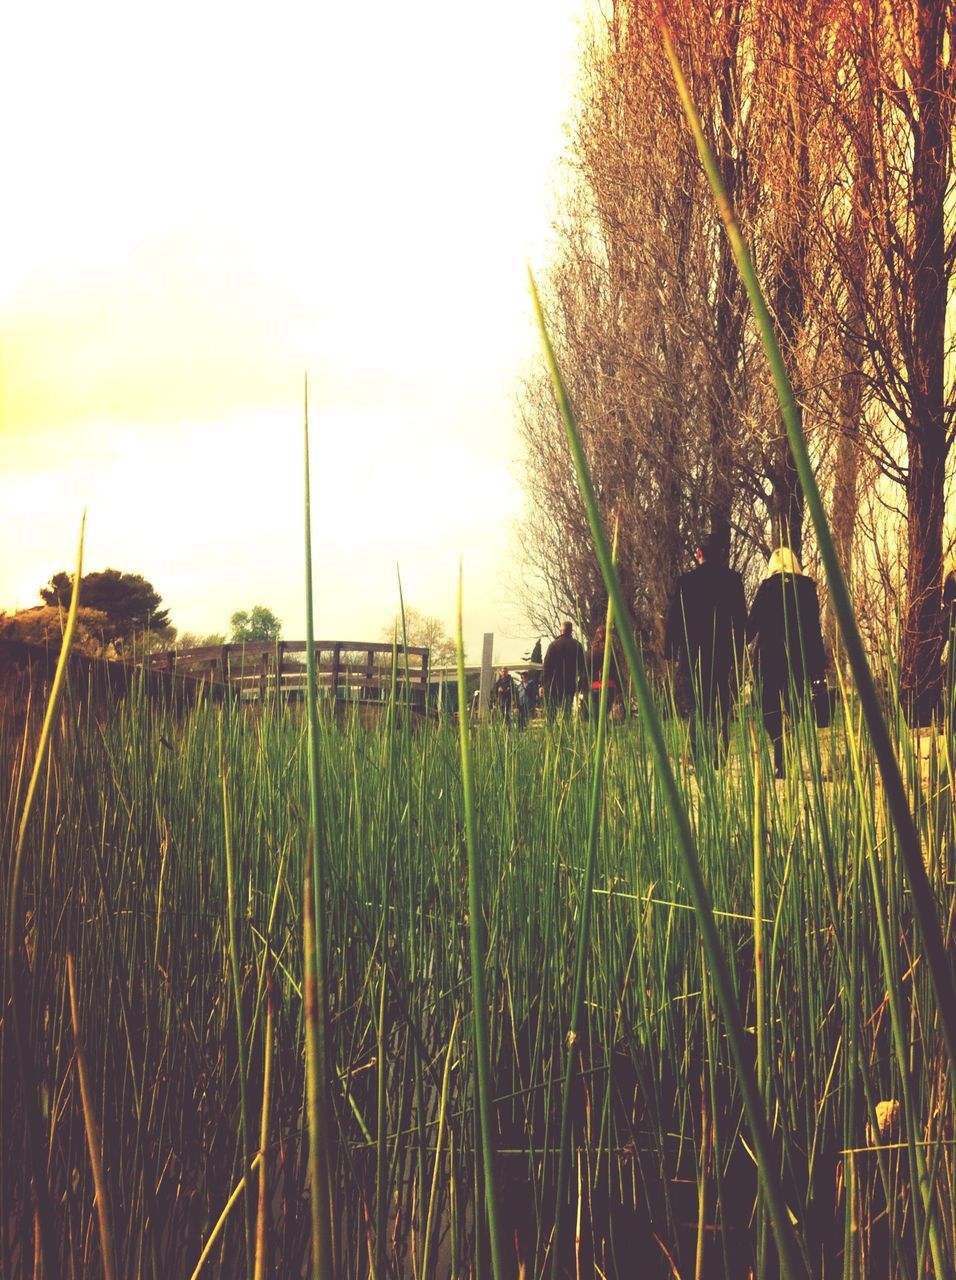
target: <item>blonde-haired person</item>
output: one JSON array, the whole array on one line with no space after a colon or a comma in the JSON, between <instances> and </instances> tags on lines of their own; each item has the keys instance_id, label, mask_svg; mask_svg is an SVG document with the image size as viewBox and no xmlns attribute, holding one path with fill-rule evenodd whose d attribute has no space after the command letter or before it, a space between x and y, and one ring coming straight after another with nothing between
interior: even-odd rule
<instances>
[{"instance_id":1,"label":"blonde-haired person","mask_svg":"<svg viewBox=\"0 0 956 1280\"><path fill-rule=\"evenodd\" d=\"M948 645L945 670L946 676L945 695L947 699L947 715L953 717L953 701L956 694L956 554L950 554L946 562L944 577L942 600L942 629L944 642Z\"/></svg>"},{"instance_id":2,"label":"blonde-haired person","mask_svg":"<svg viewBox=\"0 0 956 1280\"><path fill-rule=\"evenodd\" d=\"M760 680L764 726L773 743L775 776L784 777L783 727L785 718L802 705L812 683L824 677L826 662L816 583L802 572L799 560L790 548L778 547L768 561L767 575L757 591L747 623L747 639L754 643L754 666Z\"/></svg>"}]
</instances>

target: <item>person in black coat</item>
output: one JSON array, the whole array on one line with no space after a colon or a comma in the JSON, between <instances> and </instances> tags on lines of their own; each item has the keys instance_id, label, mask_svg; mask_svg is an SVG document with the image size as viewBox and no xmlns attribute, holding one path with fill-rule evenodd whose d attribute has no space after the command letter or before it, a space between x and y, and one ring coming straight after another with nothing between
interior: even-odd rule
<instances>
[{"instance_id":1,"label":"person in black coat","mask_svg":"<svg viewBox=\"0 0 956 1280\"><path fill-rule=\"evenodd\" d=\"M586 679L586 666L583 648L573 635L573 627L571 621L564 621L560 635L550 643L545 655L542 674L548 717L552 718L557 712L571 707L575 693L584 687Z\"/></svg>"},{"instance_id":2,"label":"person in black coat","mask_svg":"<svg viewBox=\"0 0 956 1280\"><path fill-rule=\"evenodd\" d=\"M956 559L951 559L948 565L944 580L942 600L942 634L947 648L944 691L947 700L946 713L951 719L954 714L954 697L956 697Z\"/></svg>"},{"instance_id":3,"label":"person in black coat","mask_svg":"<svg viewBox=\"0 0 956 1280\"><path fill-rule=\"evenodd\" d=\"M517 691L512 677L507 667L502 667L493 689L493 699L496 710L501 713L505 723L510 724L513 705L516 701Z\"/></svg>"},{"instance_id":4,"label":"person in black coat","mask_svg":"<svg viewBox=\"0 0 956 1280\"><path fill-rule=\"evenodd\" d=\"M607 643L606 626L603 624L598 626L588 652L588 662L590 670L590 715L593 720L597 718L600 706L604 660ZM614 643L612 638L607 685L607 714L610 715L622 686L621 674Z\"/></svg>"},{"instance_id":5,"label":"person in black coat","mask_svg":"<svg viewBox=\"0 0 956 1280\"><path fill-rule=\"evenodd\" d=\"M533 676L527 671L522 671L520 675L520 682L517 689L519 724L523 727L533 715L538 704L538 681L537 676Z\"/></svg>"},{"instance_id":6,"label":"person in black coat","mask_svg":"<svg viewBox=\"0 0 956 1280\"><path fill-rule=\"evenodd\" d=\"M680 576L669 610L665 638L665 655L679 664L680 677L693 693L691 725L693 747L696 755L704 735L710 740L718 763L727 744L728 722L739 661L743 651L747 613L741 574L724 566L729 550L729 539L716 531L695 551L699 567Z\"/></svg>"},{"instance_id":7,"label":"person in black coat","mask_svg":"<svg viewBox=\"0 0 956 1280\"><path fill-rule=\"evenodd\" d=\"M816 583L804 574L796 557L788 548L778 548L770 558L767 575L755 597L747 623L747 639L754 642L754 666L761 683L761 695L764 726L773 743L775 776L784 778L783 728L784 718L801 705L812 684L824 678L826 661Z\"/></svg>"}]
</instances>

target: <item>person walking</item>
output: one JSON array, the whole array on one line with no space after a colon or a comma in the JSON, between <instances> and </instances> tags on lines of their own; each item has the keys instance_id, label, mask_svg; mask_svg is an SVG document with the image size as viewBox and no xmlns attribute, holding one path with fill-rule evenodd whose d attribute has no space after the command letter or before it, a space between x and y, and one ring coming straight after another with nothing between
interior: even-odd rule
<instances>
[{"instance_id":1,"label":"person walking","mask_svg":"<svg viewBox=\"0 0 956 1280\"><path fill-rule=\"evenodd\" d=\"M516 698L516 691L514 681L507 667L502 667L493 689L495 707L502 716L506 724L510 724L512 708Z\"/></svg>"},{"instance_id":2,"label":"person walking","mask_svg":"<svg viewBox=\"0 0 956 1280\"><path fill-rule=\"evenodd\" d=\"M696 550L697 567L679 577L669 611L665 636L665 655L677 664L681 679L690 690L693 701L691 716L692 747L696 757L707 740L718 765L727 746L729 720L737 671L745 642L747 614L742 576L725 565L729 554L729 535L714 531Z\"/></svg>"},{"instance_id":3,"label":"person walking","mask_svg":"<svg viewBox=\"0 0 956 1280\"><path fill-rule=\"evenodd\" d=\"M543 683L548 716L551 720L558 712L570 709L576 692L584 687L587 673L583 648L573 634L573 624L569 621L564 621L560 634L548 645L543 664Z\"/></svg>"},{"instance_id":4,"label":"person walking","mask_svg":"<svg viewBox=\"0 0 956 1280\"><path fill-rule=\"evenodd\" d=\"M522 728L534 714L538 700L538 688L537 679L532 679L528 671L521 671L520 680L517 691L519 718L519 724Z\"/></svg>"},{"instance_id":5,"label":"person walking","mask_svg":"<svg viewBox=\"0 0 956 1280\"><path fill-rule=\"evenodd\" d=\"M747 623L747 639L753 643L755 673L760 679L762 715L765 728L773 743L774 769L777 779L785 776L783 741L784 720L800 710L813 684L824 679L826 660L816 583L803 573L798 559L789 548L781 547L774 551L768 563L767 575L757 591Z\"/></svg>"},{"instance_id":6,"label":"person walking","mask_svg":"<svg viewBox=\"0 0 956 1280\"><path fill-rule=\"evenodd\" d=\"M944 670L943 695L946 701L944 713L948 721L953 722L954 716L954 695L956 695L956 557L952 557L948 562L944 580L942 599L942 633L946 651L946 661Z\"/></svg>"},{"instance_id":7,"label":"person walking","mask_svg":"<svg viewBox=\"0 0 956 1280\"><path fill-rule=\"evenodd\" d=\"M588 663L590 670L590 716L596 720L599 713L601 695L604 658L607 644L606 627L603 623L596 630L588 651ZM620 671L612 638L607 684L607 713L609 717L615 704L621 685Z\"/></svg>"}]
</instances>

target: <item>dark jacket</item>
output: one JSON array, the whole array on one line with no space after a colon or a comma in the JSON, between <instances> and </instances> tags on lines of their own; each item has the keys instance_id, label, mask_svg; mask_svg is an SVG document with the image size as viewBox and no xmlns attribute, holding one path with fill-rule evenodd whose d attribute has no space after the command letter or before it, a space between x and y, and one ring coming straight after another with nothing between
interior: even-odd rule
<instances>
[{"instance_id":1,"label":"dark jacket","mask_svg":"<svg viewBox=\"0 0 956 1280\"><path fill-rule=\"evenodd\" d=\"M543 684L549 698L562 697L569 697L579 689L583 688L586 677L586 669L583 647L572 635L561 635L553 640L546 651L543 666Z\"/></svg>"},{"instance_id":2,"label":"dark jacket","mask_svg":"<svg viewBox=\"0 0 956 1280\"><path fill-rule=\"evenodd\" d=\"M587 658L589 679L592 689L599 689L601 684L606 644L606 639L595 638L589 648ZM622 686L621 666L618 660L616 648L612 639L608 679L609 685L618 688Z\"/></svg>"},{"instance_id":3,"label":"dark jacket","mask_svg":"<svg viewBox=\"0 0 956 1280\"><path fill-rule=\"evenodd\" d=\"M747 616L742 577L737 571L706 563L680 577L670 606L665 639L666 657L679 660L685 677L700 675L705 690L725 686L743 650Z\"/></svg>"},{"instance_id":4,"label":"dark jacket","mask_svg":"<svg viewBox=\"0 0 956 1280\"><path fill-rule=\"evenodd\" d=\"M943 632L944 640L948 640L951 646L956 638L956 571L951 570L946 576L943 589ZM954 655L950 654L951 661Z\"/></svg>"},{"instance_id":5,"label":"dark jacket","mask_svg":"<svg viewBox=\"0 0 956 1280\"><path fill-rule=\"evenodd\" d=\"M493 688L495 703L499 709L506 712L510 710L513 702L516 698L516 688L513 678L508 674L497 679Z\"/></svg>"},{"instance_id":6,"label":"dark jacket","mask_svg":"<svg viewBox=\"0 0 956 1280\"><path fill-rule=\"evenodd\" d=\"M747 625L747 639L756 641L754 653L755 667L763 682L764 690L786 691L792 678L797 689L824 676L826 663L816 584L808 576L780 573L773 575L762 582L753 603Z\"/></svg>"}]
</instances>

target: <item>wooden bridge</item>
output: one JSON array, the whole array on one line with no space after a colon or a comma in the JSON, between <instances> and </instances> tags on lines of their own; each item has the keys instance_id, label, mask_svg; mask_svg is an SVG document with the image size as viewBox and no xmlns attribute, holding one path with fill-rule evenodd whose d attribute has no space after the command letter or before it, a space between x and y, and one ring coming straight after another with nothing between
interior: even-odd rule
<instances>
[{"instance_id":1,"label":"wooden bridge","mask_svg":"<svg viewBox=\"0 0 956 1280\"><path fill-rule=\"evenodd\" d=\"M235 692L242 701L257 702L304 699L306 694L306 641L238 643L176 650L150 655L150 669L202 681ZM382 704L388 701L392 688L394 663L397 700L420 711L426 710L429 675L428 648L393 646L390 642L322 641L313 644L317 688L319 697L334 705L345 703Z\"/></svg>"}]
</instances>

